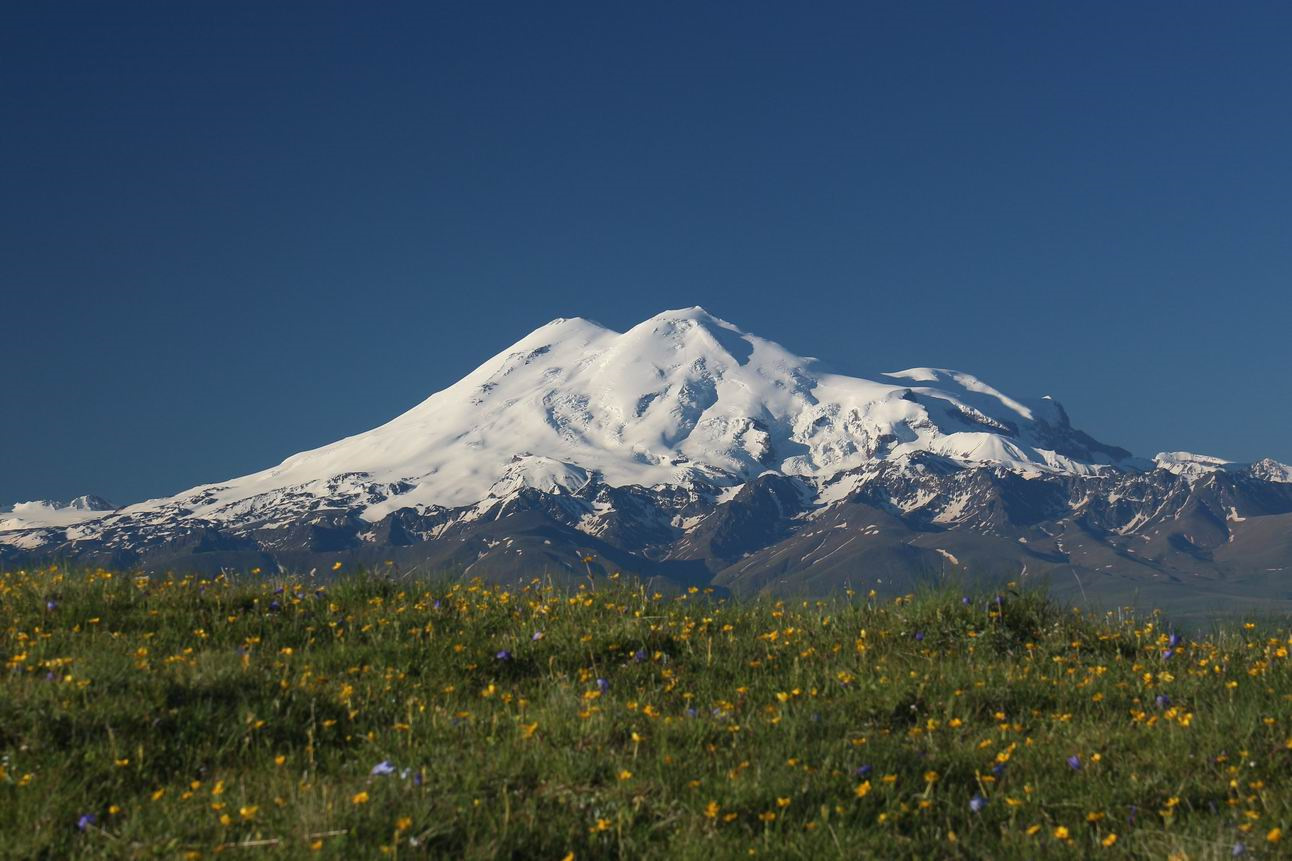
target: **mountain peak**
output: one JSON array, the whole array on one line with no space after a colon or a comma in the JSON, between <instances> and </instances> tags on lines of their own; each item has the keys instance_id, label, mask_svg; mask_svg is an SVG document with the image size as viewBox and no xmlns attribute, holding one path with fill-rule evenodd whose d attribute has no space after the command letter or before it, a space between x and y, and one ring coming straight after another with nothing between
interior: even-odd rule
<instances>
[{"instance_id":1,"label":"mountain peak","mask_svg":"<svg viewBox=\"0 0 1292 861\"><path fill-rule=\"evenodd\" d=\"M769 471L817 482L866 464L924 452L964 465L993 464L1025 472L1089 473L1117 463L1125 452L1096 443L1051 415L1052 405L1037 414L1030 402L1014 400L969 374L946 369L918 368L873 380L826 372L812 359L793 354L776 343L748 333L698 306L662 311L621 334L582 317L559 317L530 333L459 381L378 428L290 458L272 469L132 507L137 512L171 504L216 520L267 507L284 494L301 499L353 495L370 521L402 507L466 505L521 486L578 488L592 474L609 486L738 486Z\"/></svg>"}]
</instances>

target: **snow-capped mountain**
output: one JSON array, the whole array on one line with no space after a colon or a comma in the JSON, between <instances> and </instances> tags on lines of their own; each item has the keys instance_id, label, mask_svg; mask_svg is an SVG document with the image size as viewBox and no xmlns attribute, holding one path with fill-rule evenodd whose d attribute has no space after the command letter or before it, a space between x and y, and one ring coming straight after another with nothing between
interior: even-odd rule
<instances>
[{"instance_id":1,"label":"snow-capped mountain","mask_svg":"<svg viewBox=\"0 0 1292 861\"><path fill-rule=\"evenodd\" d=\"M900 578L950 567L1012 568L1023 548L1037 557L1031 570L1078 565L1061 547L1038 552L1037 543L1064 544L1057 534L1021 534L1045 521L1093 524L1091 511L1105 509L1104 544L1138 533L1162 515L1139 510L1181 491L1196 496L1200 484L1248 483L1261 488L1259 516L1292 513L1292 469L1269 460L1246 466L1179 452L1144 461L1076 430L1056 400L1011 398L969 374L927 367L860 377L842 375L696 308L661 313L621 334L584 319L558 319L536 330L462 379L378 428L290 458L271 469L110 512L29 502L0 517L0 552L16 558L55 555L147 565L313 564L315 553L415 560L496 576L582 568L575 560L593 551L611 567L695 582L735 582L756 568L784 576L783 588L812 587L821 569L790 583L797 571L822 565L822 554L794 553L795 544L830 524L829 539L851 539L829 553L832 571L842 562L859 582L868 576L856 551L900 522L901 549L891 546L883 569ZM923 545L952 533L1009 541L1010 553L983 554ZM874 511L876 523L834 522L838 513L862 502ZM1220 523L1245 523L1246 515L1217 510ZM760 554L789 541L773 562L760 563ZM1112 555L1142 565L1139 547Z\"/></svg>"}]
</instances>

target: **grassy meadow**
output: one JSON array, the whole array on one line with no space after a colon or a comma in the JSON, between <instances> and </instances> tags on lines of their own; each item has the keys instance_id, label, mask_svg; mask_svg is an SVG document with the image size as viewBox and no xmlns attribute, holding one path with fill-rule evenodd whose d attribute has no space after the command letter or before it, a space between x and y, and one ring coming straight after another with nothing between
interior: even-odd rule
<instances>
[{"instance_id":1,"label":"grassy meadow","mask_svg":"<svg viewBox=\"0 0 1292 861\"><path fill-rule=\"evenodd\" d=\"M611 858L1269 858L1292 857L1292 676L1289 631L1239 623L1205 637L1177 637L1160 617L1081 616L1031 592L965 596L954 590L883 601L860 593L827 602L725 602L699 591L665 597L610 577L569 592L538 582L516 589L432 582L359 572L330 581L167 577L48 569L0 573L0 858L402 857L577 859Z\"/></svg>"}]
</instances>

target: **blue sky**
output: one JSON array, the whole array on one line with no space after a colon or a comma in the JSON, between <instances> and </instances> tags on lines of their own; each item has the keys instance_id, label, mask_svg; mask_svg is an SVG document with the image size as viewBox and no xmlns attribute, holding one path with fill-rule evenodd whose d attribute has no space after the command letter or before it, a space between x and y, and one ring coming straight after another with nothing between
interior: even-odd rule
<instances>
[{"instance_id":1,"label":"blue sky","mask_svg":"<svg viewBox=\"0 0 1292 861\"><path fill-rule=\"evenodd\" d=\"M665 308L695 305L849 372L931 365L968 370L1012 395L1054 394L1081 428L1144 455L1166 448L1292 462L1292 296L1292 65L1287 49L1292 7L1284 3L409 4L405 3L11 3L0 31L0 87L6 112L0 178L0 332L4 346L0 502L95 492L122 503L248 472L389 419L554 316L585 316L622 329Z\"/></svg>"}]
</instances>

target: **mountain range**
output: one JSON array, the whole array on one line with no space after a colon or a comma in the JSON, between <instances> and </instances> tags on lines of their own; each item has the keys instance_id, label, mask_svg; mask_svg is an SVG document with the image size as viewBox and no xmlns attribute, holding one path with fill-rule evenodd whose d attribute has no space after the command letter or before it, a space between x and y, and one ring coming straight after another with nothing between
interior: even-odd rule
<instances>
[{"instance_id":1,"label":"mountain range","mask_svg":"<svg viewBox=\"0 0 1292 861\"><path fill-rule=\"evenodd\" d=\"M736 594L823 595L848 587L896 594L936 582L1043 582L1059 595L1096 604L1153 604L1186 613L1292 608L1292 467L1268 459L1246 465L1179 451L1142 459L1079 431L1056 399L1014 399L966 372L921 367L863 378L841 374L696 308L660 313L621 334L582 318L554 320L381 427L290 457L268 470L120 508L88 495L67 504L29 501L0 514L0 564L10 567L54 559L148 570L329 570L337 562L513 581L543 575L567 580L622 570L672 587L709 586Z\"/></svg>"}]
</instances>

